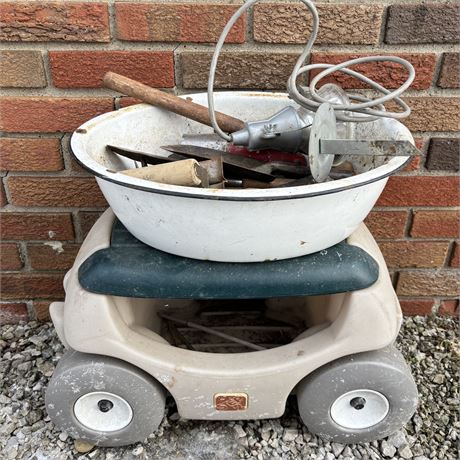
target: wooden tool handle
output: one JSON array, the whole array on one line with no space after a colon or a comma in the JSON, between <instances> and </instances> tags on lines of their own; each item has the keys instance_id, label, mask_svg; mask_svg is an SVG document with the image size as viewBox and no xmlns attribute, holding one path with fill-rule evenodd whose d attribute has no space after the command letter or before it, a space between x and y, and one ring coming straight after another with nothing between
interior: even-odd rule
<instances>
[{"instance_id":1,"label":"wooden tool handle","mask_svg":"<svg viewBox=\"0 0 460 460\"><path fill-rule=\"evenodd\" d=\"M211 126L211 122L209 117L208 108L199 104L153 88L121 75L111 72L105 74L103 81L104 86L108 88L129 96L134 97L152 105L160 107L177 114L206 125ZM244 121L216 111L216 115L219 125L223 131L230 133L240 130L244 127Z\"/></svg>"},{"instance_id":2,"label":"wooden tool handle","mask_svg":"<svg viewBox=\"0 0 460 460\"><path fill-rule=\"evenodd\" d=\"M157 165L148 166L140 168L136 168L120 171L120 173L133 177L162 183L166 184L186 186L195 186L209 187L209 181L206 169L201 166L195 159L187 159L179 161Z\"/></svg>"}]
</instances>

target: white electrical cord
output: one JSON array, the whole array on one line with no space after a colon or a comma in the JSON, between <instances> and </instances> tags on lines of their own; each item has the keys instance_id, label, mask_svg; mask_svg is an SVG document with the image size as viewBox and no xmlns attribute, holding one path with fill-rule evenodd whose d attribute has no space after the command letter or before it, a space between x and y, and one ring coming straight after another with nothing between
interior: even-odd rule
<instances>
[{"instance_id":1,"label":"white electrical cord","mask_svg":"<svg viewBox=\"0 0 460 460\"><path fill-rule=\"evenodd\" d=\"M331 104L336 114L337 120L349 122L366 122L373 121L380 117L399 119L407 117L410 113L410 107L399 97L411 84L415 77L415 70L409 62L401 58L393 56L375 56L353 59L336 65L328 64L316 64L304 65L309 55L314 42L317 36L319 25L319 17L315 5L309 0L300 0L309 10L313 17L313 25L311 34L303 52L299 57L296 63L287 83L287 90L291 99L306 109L314 111L324 102L331 102L318 95L316 86L321 79L337 71L343 72L367 84L384 95L373 100L360 95L348 95L353 99L361 102L341 105L337 104ZM390 61L401 65L407 70L409 74L405 82L398 88L393 91L388 90L371 79L359 73L347 68L353 65L380 61ZM232 16L223 30L216 45L210 67L208 82L208 100L209 114L213 128L218 135L227 141L232 142L232 136L224 132L219 126L215 115L214 92L215 75L218 59L227 36L235 23L243 13L260 0L248 0ZM313 69L323 69L311 81L309 87L310 93L309 98L299 92L296 81L299 76ZM403 112L388 112L384 110L382 104L392 100L402 108ZM345 114L351 112L359 115Z\"/></svg>"}]
</instances>

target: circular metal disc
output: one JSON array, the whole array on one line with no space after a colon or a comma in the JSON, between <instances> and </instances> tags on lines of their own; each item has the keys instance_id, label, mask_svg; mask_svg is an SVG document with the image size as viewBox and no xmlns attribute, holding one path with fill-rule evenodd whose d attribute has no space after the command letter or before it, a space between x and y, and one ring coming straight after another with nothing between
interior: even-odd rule
<instances>
[{"instance_id":1,"label":"circular metal disc","mask_svg":"<svg viewBox=\"0 0 460 460\"><path fill-rule=\"evenodd\" d=\"M322 182L326 180L328 176L334 160L334 155L322 154L320 152L320 139L336 139L336 118L332 106L328 103L321 104L316 112L311 129L310 133L308 154L310 169L313 177L316 182Z\"/></svg>"},{"instance_id":2,"label":"circular metal disc","mask_svg":"<svg viewBox=\"0 0 460 460\"><path fill-rule=\"evenodd\" d=\"M79 422L88 429L107 432L117 431L122 429L129 425L133 417L133 412L131 407L127 401L119 396L108 392L99 391L85 394L78 399L74 405L74 415ZM99 406L101 401L108 401L112 404L110 410L102 411Z\"/></svg>"},{"instance_id":3,"label":"circular metal disc","mask_svg":"<svg viewBox=\"0 0 460 460\"><path fill-rule=\"evenodd\" d=\"M389 411L389 403L387 398L382 394L376 391L368 389L361 389L348 392L338 397L331 406L330 414L335 423L346 429L365 429L373 426L382 421L387 415ZM364 403L358 406L354 406L352 401L358 399Z\"/></svg>"}]
</instances>

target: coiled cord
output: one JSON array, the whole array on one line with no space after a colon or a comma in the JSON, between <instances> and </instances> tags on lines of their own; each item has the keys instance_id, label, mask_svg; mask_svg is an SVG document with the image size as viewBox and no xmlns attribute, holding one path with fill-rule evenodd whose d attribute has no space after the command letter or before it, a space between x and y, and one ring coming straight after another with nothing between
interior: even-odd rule
<instances>
[{"instance_id":1,"label":"coiled cord","mask_svg":"<svg viewBox=\"0 0 460 460\"><path fill-rule=\"evenodd\" d=\"M304 50L297 61L287 83L287 90L291 99L304 108L315 112L323 102L331 102L318 95L316 86L321 79L337 71L347 74L369 85L384 95L371 99L357 94L349 95L350 99L359 101L355 103L341 105L337 104L331 104L336 114L337 120L348 122L369 122L381 117L400 119L407 117L410 113L410 107L399 97L411 84L415 77L415 71L413 67L407 60L394 56L375 56L353 59L336 65L328 64L316 64L304 65L310 53L312 46L316 39L319 27L319 16L315 5L309 0L300 0L309 10L313 17L313 25L311 33ZM390 61L401 65L407 70L409 74L405 82L398 88L393 91L388 90L371 79L359 73L348 68L352 65L380 61ZM215 75L218 59L227 36L235 23L243 13L260 0L247 0L233 15L227 23L222 32L216 45L211 62L208 81L208 100L209 114L213 128L218 135L227 141L232 142L232 136L224 131L219 127L215 113L214 94ZM308 97L300 93L296 83L299 76L314 69L323 69L311 81L309 87L310 93ZM390 112L383 110L383 104L392 100L404 111L400 112Z\"/></svg>"}]
</instances>

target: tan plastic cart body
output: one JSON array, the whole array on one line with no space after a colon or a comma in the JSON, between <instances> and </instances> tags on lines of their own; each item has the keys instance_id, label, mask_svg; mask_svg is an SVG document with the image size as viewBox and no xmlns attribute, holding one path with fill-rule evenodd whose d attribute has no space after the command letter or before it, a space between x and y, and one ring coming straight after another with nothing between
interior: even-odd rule
<instances>
[{"instance_id":1,"label":"tan plastic cart body","mask_svg":"<svg viewBox=\"0 0 460 460\"><path fill-rule=\"evenodd\" d=\"M402 358L393 346L401 324L402 314L383 257L371 234L363 224L344 243L343 249L362 252L364 262L353 263L340 246L294 260L246 264L249 283L255 271L301 264L298 272L283 273L292 277L293 296L287 295L285 289L291 278L271 279L268 271L266 281L244 287L237 275L238 265L199 261L163 254L179 263L199 263L203 267L226 269L227 276L218 286L209 270L209 286L187 284L187 265L174 274L170 285L157 286L166 298L147 298L149 278L154 270L167 269L155 266L149 258L138 259L139 271L147 264L146 278L130 279L137 274L135 268L123 278L123 268L113 273L104 272L104 257L108 256L117 232L112 233L115 217L109 209L96 223L83 244L74 265L65 278L66 301L51 304L51 315L59 336L68 350L54 374L47 393L47 409L53 421L73 436L101 445L124 445L143 439L159 425L164 412L165 394L169 393L174 399L180 416L187 419L225 420L274 418L283 415L288 395L297 393L300 414L310 431L340 442L367 441L383 437L398 429L410 418L417 404L417 394L414 382ZM190 316L199 311L199 299L232 290L234 282L236 298L264 297L266 316L305 326L305 331L288 344L264 350L239 353L213 353L190 350L171 345L160 333L162 320L157 313L185 311ZM336 277L343 286L328 289L334 291L356 282L371 285L357 290L316 295L299 295L300 291L317 292L319 282L310 282L313 276L322 276L326 285L333 287L335 276L316 275L333 250L340 272ZM183 276L185 285L176 288L181 297L188 288L190 298L174 298L172 294L179 275ZM141 247L160 252L139 242L130 246L129 241L124 247L125 254L134 254ZM94 290L104 290L104 283L109 284L112 295L92 292L81 285L82 280ZM303 265L316 256L317 270ZM130 286L139 296L120 296ZM263 292L283 292L282 296L261 296ZM362 272L376 279L370 280L360 279Z\"/></svg>"}]
</instances>

